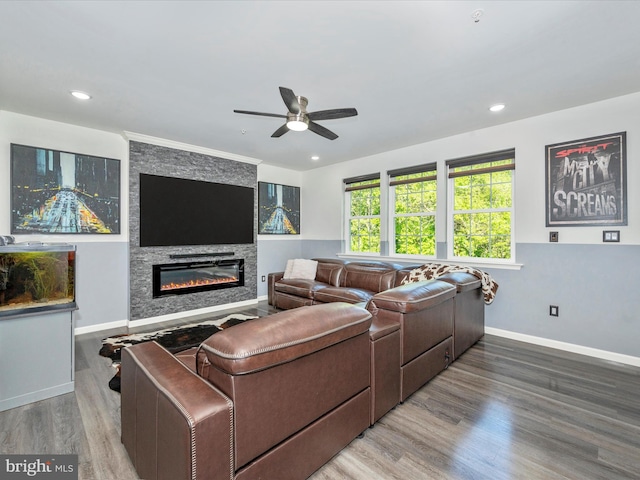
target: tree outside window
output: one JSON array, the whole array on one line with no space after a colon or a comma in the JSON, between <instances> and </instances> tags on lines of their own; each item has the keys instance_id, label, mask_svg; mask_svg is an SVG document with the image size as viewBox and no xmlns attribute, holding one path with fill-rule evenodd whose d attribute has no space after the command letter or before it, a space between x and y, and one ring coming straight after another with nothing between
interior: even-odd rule
<instances>
[{"instance_id":1,"label":"tree outside window","mask_svg":"<svg viewBox=\"0 0 640 480\"><path fill-rule=\"evenodd\" d=\"M349 235L348 243L350 252L379 253L381 240L380 227L380 187L379 174L373 178L357 179L345 179L345 190L347 194L347 203L349 207L348 231Z\"/></svg>"},{"instance_id":2,"label":"tree outside window","mask_svg":"<svg viewBox=\"0 0 640 480\"><path fill-rule=\"evenodd\" d=\"M513 259L513 171L515 167L515 152L510 150L446 162L449 167L450 188L452 192L452 226L450 236L452 256L495 259Z\"/></svg>"},{"instance_id":3,"label":"tree outside window","mask_svg":"<svg viewBox=\"0 0 640 480\"><path fill-rule=\"evenodd\" d=\"M436 199L437 185L435 164L428 164L389 172L392 191L393 233L393 246L392 250L395 254L406 255L435 256L436 252Z\"/></svg>"}]
</instances>

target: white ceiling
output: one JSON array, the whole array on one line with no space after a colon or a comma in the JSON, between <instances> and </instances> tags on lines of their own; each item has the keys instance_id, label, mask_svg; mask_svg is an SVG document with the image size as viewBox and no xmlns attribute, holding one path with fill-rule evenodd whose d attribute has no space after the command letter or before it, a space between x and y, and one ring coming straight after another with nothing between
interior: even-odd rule
<instances>
[{"instance_id":1,"label":"white ceiling","mask_svg":"<svg viewBox=\"0 0 640 480\"><path fill-rule=\"evenodd\" d=\"M631 1L253 1L4 1L0 1L0 109L115 132L129 131L263 160L266 164L305 170L592 102L640 91L640 1ZM284 86L309 99L309 111L355 106L360 114L356 117L318 122L340 135L334 142L307 131L289 132L280 138L269 137L284 122L278 118L235 114L234 109L285 114L286 110L277 87ZM68 95L72 88L89 92L94 98L84 103ZM497 114L488 111L489 105L504 101L508 108ZM471 16L476 8L485 11L477 24Z\"/></svg>"}]
</instances>

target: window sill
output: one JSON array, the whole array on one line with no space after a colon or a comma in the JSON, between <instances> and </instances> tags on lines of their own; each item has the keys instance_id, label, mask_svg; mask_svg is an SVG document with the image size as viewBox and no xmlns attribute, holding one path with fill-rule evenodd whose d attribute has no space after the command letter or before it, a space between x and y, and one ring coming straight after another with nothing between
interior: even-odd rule
<instances>
[{"instance_id":1,"label":"window sill","mask_svg":"<svg viewBox=\"0 0 640 480\"><path fill-rule=\"evenodd\" d=\"M452 265L468 266L481 269L486 268L512 270L521 270L524 265L519 263L511 262L492 261L484 259L480 260L457 260L441 259L429 257L396 257L384 256L372 253L338 253L335 255L339 258L366 260L373 260L389 262L393 262L414 264L437 263Z\"/></svg>"}]
</instances>

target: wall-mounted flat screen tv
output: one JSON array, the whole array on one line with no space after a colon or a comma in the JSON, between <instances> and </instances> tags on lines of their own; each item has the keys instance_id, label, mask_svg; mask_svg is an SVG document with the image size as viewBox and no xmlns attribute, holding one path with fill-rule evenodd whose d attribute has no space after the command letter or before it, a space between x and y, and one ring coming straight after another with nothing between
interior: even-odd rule
<instances>
[{"instance_id":1,"label":"wall-mounted flat screen tv","mask_svg":"<svg viewBox=\"0 0 640 480\"><path fill-rule=\"evenodd\" d=\"M254 188L210 182L146 174L141 173L139 191L140 225L140 247L233 244L249 244L254 242L254 227L255 197Z\"/></svg>"}]
</instances>

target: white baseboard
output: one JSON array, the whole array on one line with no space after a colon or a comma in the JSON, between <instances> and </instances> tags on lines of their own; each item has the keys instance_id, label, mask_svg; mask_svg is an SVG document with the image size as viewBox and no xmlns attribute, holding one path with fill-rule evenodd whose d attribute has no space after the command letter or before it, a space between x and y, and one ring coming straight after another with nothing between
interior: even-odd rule
<instances>
[{"instance_id":1,"label":"white baseboard","mask_svg":"<svg viewBox=\"0 0 640 480\"><path fill-rule=\"evenodd\" d=\"M490 327L485 327L485 333L511 339L570 352L584 355L601 359L625 364L633 366L640 367L640 358L632 356L578 345L514 332Z\"/></svg>"},{"instance_id":2,"label":"white baseboard","mask_svg":"<svg viewBox=\"0 0 640 480\"><path fill-rule=\"evenodd\" d=\"M74 335L78 335L100 331L124 327L128 326L128 320L123 320L105 323L87 326L85 327L78 327L74 328Z\"/></svg>"},{"instance_id":3,"label":"white baseboard","mask_svg":"<svg viewBox=\"0 0 640 480\"><path fill-rule=\"evenodd\" d=\"M0 412L50 398L56 396L72 392L74 391L75 385L74 380L63 384L43 389L38 391L27 393L14 397L0 400Z\"/></svg>"},{"instance_id":4,"label":"white baseboard","mask_svg":"<svg viewBox=\"0 0 640 480\"><path fill-rule=\"evenodd\" d=\"M185 311L137 320L124 320L82 327L78 327L74 329L74 334L77 335L99 331L123 327L127 327L131 328L141 326L174 320L182 318L211 313L224 310L252 305L257 303L261 298L254 299L209 307L193 310Z\"/></svg>"}]
</instances>

